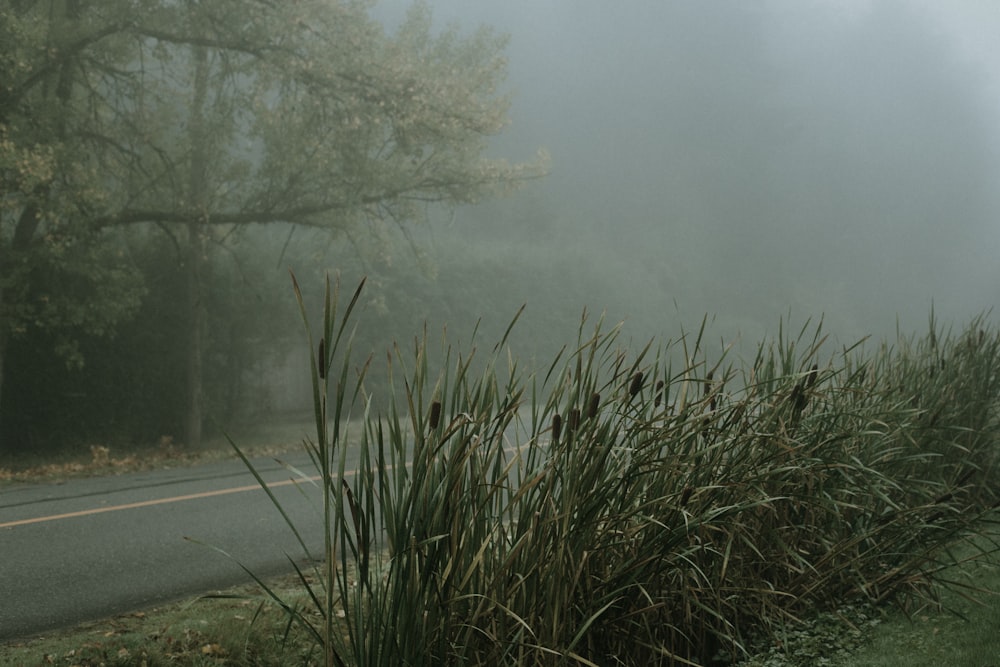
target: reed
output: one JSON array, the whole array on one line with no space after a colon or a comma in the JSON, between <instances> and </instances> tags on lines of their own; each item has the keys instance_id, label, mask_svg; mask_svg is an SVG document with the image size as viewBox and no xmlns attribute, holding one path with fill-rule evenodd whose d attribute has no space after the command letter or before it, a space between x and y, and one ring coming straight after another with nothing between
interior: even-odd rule
<instances>
[{"instance_id":1,"label":"reed","mask_svg":"<svg viewBox=\"0 0 1000 667\"><path fill-rule=\"evenodd\" d=\"M997 400L1000 393L1000 336L980 317L958 336L940 330L932 317L928 336L899 339L870 353L861 344L820 357L827 345L818 326L762 344L748 362L708 358L703 345L704 323L696 335L631 351L620 340L618 328L581 321L576 341L540 373L523 373L503 339L479 360L480 351L432 350L425 334L407 354L398 348L388 357L390 389L385 397L364 392L365 367L351 362L349 325L361 286L338 319L337 290L328 287L318 346L310 333L317 440L305 443L323 480L326 547L315 572L299 574L312 608L284 605L290 617L314 638L329 665L701 665L742 658L750 640L851 600L900 603L931 593L927 586L951 561L951 547L971 536L997 502L996 470ZM346 447L360 448L361 468L353 478L344 474ZM365 423L359 440L348 443L343 436L348 415Z\"/></svg>"}]
</instances>

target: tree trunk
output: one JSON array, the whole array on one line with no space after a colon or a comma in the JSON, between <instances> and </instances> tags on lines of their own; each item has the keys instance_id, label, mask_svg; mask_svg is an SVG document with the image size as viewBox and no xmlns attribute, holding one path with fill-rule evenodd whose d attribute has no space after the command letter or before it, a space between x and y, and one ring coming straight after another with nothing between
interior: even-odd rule
<instances>
[{"instance_id":1,"label":"tree trunk","mask_svg":"<svg viewBox=\"0 0 1000 667\"><path fill-rule=\"evenodd\" d=\"M205 245L202 225L198 223L191 223L188 228L189 234L189 252L186 264L186 310L189 318L186 351L187 356L186 371L187 402L185 420L185 443L190 447L197 447L201 445L203 420L203 357L204 333L206 322L206 310L202 293L203 271L205 260Z\"/></svg>"},{"instance_id":2,"label":"tree trunk","mask_svg":"<svg viewBox=\"0 0 1000 667\"><path fill-rule=\"evenodd\" d=\"M0 452L4 452L5 445L3 432L2 407L3 386L4 376L4 364L8 338L4 316L4 294L3 287L0 285ZM1 272L3 267L0 267Z\"/></svg>"},{"instance_id":3,"label":"tree trunk","mask_svg":"<svg viewBox=\"0 0 1000 667\"><path fill-rule=\"evenodd\" d=\"M204 417L203 382L203 364L204 342L207 317L203 291L204 271L207 249L205 223L199 215L188 223L188 256L186 260L186 305L188 317L187 365L187 413L185 417L185 443L190 447L200 447ZM189 206L196 212L205 211L207 204L207 148L208 134L206 130L205 109L208 84L208 55L205 47L195 46L193 50L194 71L193 94L189 126L189 134L191 157L188 192Z\"/></svg>"}]
</instances>

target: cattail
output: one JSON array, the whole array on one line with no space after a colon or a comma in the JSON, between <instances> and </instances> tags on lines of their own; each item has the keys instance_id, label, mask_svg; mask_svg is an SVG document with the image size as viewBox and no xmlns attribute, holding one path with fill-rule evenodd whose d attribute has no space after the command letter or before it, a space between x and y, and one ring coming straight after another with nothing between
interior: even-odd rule
<instances>
[{"instance_id":1,"label":"cattail","mask_svg":"<svg viewBox=\"0 0 1000 667\"><path fill-rule=\"evenodd\" d=\"M629 389L629 393L630 397L635 397L641 390L643 385L643 381L644 377L642 372L636 372L632 378Z\"/></svg>"},{"instance_id":2,"label":"cattail","mask_svg":"<svg viewBox=\"0 0 1000 667\"><path fill-rule=\"evenodd\" d=\"M684 508L687 504L693 492L693 488L689 486L684 488L682 495L680 499L680 506Z\"/></svg>"},{"instance_id":3,"label":"cattail","mask_svg":"<svg viewBox=\"0 0 1000 667\"><path fill-rule=\"evenodd\" d=\"M808 399L805 394L801 381L794 386L790 399L796 418L806 406Z\"/></svg>"},{"instance_id":4,"label":"cattail","mask_svg":"<svg viewBox=\"0 0 1000 667\"><path fill-rule=\"evenodd\" d=\"M580 418L580 411L577 407L570 410L567 426L567 433L572 434L577 428L579 424Z\"/></svg>"},{"instance_id":5,"label":"cattail","mask_svg":"<svg viewBox=\"0 0 1000 667\"><path fill-rule=\"evenodd\" d=\"M588 410L588 419L593 419L597 416L600 403L600 393L593 393L590 399Z\"/></svg>"},{"instance_id":6,"label":"cattail","mask_svg":"<svg viewBox=\"0 0 1000 667\"><path fill-rule=\"evenodd\" d=\"M656 393L654 401L654 407L658 408L662 404L663 398L664 380L659 380L656 384Z\"/></svg>"},{"instance_id":7,"label":"cattail","mask_svg":"<svg viewBox=\"0 0 1000 667\"><path fill-rule=\"evenodd\" d=\"M432 430L437 428L440 421L440 418L442 406L441 401L432 401L429 422Z\"/></svg>"},{"instance_id":8,"label":"cattail","mask_svg":"<svg viewBox=\"0 0 1000 667\"><path fill-rule=\"evenodd\" d=\"M326 379L326 367L325 344L325 339L321 338L319 343L318 362L319 377L322 379Z\"/></svg>"},{"instance_id":9,"label":"cattail","mask_svg":"<svg viewBox=\"0 0 1000 667\"><path fill-rule=\"evenodd\" d=\"M562 417L557 413L553 415L552 420L551 428L552 432L552 439L553 443L558 444L561 433L562 427Z\"/></svg>"},{"instance_id":10,"label":"cattail","mask_svg":"<svg viewBox=\"0 0 1000 667\"><path fill-rule=\"evenodd\" d=\"M814 385L817 379L818 373L818 364L813 364L807 376L806 383L806 388L811 389Z\"/></svg>"}]
</instances>

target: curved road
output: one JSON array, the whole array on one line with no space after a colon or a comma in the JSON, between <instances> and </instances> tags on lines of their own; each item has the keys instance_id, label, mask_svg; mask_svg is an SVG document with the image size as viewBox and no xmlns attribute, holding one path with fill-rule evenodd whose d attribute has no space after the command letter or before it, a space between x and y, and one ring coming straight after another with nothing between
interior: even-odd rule
<instances>
[{"instance_id":1,"label":"curved road","mask_svg":"<svg viewBox=\"0 0 1000 667\"><path fill-rule=\"evenodd\" d=\"M154 471L41 485L29 484L0 487L0 641L19 638L240 583L249 579L237 563L207 546L191 542L188 538L223 549L258 574L267 575L289 570L287 555L300 560L306 556L271 502L241 461L226 461L185 469ZM319 490L310 484L290 484L291 474L271 458L253 461L299 527L314 556L323 553ZM308 474L314 471L304 453L289 456L289 462Z\"/></svg>"}]
</instances>

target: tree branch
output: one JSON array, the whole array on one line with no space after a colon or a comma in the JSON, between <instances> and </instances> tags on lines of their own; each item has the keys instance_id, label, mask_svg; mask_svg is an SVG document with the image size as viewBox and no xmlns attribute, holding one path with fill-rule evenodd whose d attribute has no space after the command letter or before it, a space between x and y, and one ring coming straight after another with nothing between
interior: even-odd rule
<instances>
[{"instance_id":1,"label":"tree branch","mask_svg":"<svg viewBox=\"0 0 1000 667\"><path fill-rule=\"evenodd\" d=\"M73 43L58 50L54 58L49 61L18 85L12 88L5 100L0 105L0 118L5 117L7 110L14 107L32 88L61 67L72 58L76 56L91 45L111 35L122 31L130 26L130 22L116 22L80 39Z\"/></svg>"}]
</instances>

